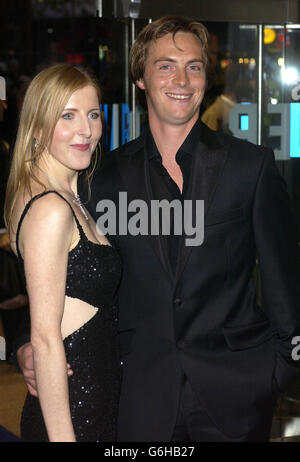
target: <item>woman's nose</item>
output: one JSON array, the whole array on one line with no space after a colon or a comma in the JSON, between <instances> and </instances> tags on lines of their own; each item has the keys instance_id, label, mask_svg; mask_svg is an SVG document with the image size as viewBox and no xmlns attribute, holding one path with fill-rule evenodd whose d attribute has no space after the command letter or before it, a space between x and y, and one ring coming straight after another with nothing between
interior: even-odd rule
<instances>
[{"instance_id":1,"label":"woman's nose","mask_svg":"<svg viewBox=\"0 0 300 462\"><path fill-rule=\"evenodd\" d=\"M79 134L84 136L88 138L89 137L90 137L92 132L91 130L91 126L89 118L83 117L80 120L80 121L78 129Z\"/></svg>"}]
</instances>

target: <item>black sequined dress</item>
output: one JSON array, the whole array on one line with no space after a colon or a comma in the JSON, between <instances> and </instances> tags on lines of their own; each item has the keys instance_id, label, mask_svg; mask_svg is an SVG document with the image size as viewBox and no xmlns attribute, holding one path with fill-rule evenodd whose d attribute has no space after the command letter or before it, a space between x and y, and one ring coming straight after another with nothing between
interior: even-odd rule
<instances>
[{"instance_id":1,"label":"black sequined dress","mask_svg":"<svg viewBox=\"0 0 300 462\"><path fill-rule=\"evenodd\" d=\"M87 322L63 341L65 349L67 362L71 365L74 374L68 378L71 415L77 442L112 442L116 440L116 432L118 405L121 377L121 370L118 346L116 309L113 303L114 297L121 275L121 261L116 251L112 246L95 244L88 240L72 208L73 213L80 235L80 239L76 247L69 252L66 285L66 295L86 302L99 309L95 315ZM27 394L21 418L21 435L22 441L33 442L46 442L48 438L38 398ZM16 241L19 260L24 274L24 264L18 248L18 236L23 219L33 201L44 195L54 191L48 191L33 198L25 207L18 226Z\"/></svg>"}]
</instances>

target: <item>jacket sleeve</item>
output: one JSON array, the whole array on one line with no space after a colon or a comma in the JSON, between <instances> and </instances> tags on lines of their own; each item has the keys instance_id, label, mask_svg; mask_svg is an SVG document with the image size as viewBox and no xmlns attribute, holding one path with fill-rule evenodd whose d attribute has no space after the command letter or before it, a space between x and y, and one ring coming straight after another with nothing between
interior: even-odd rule
<instances>
[{"instance_id":1,"label":"jacket sleeve","mask_svg":"<svg viewBox=\"0 0 300 462\"><path fill-rule=\"evenodd\" d=\"M17 351L20 347L26 343L30 342L30 325L29 306L25 306L20 312L18 316L18 323L15 327L12 343L12 354L11 361L18 367L17 359L16 355Z\"/></svg>"},{"instance_id":2,"label":"jacket sleeve","mask_svg":"<svg viewBox=\"0 0 300 462\"><path fill-rule=\"evenodd\" d=\"M292 340L300 335L300 234L296 217L292 209L292 204L287 192L285 183L277 169L272 151L266 149L256 188L253 207L253 226L262 284L262 298L263 308L277 334L277 379L280 388L284 388L300 368L300 361L293 358L292 351L295 346Z\"/></svg>"}]
</instances>

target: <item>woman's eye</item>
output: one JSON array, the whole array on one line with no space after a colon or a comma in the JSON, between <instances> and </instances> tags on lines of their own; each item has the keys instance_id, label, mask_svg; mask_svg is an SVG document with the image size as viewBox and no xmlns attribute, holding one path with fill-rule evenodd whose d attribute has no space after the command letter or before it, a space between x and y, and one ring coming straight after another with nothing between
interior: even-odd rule
<instances>
[{"instance_id":1,"label":"woman's eye","mask_svg":"<svg viewBox=\"0 0 300 462\"><path fill-rule=\"evenodd\" d=\"M98 119L100 116L100 114L96 112L94 112L90 114L90 118L94 119Z\"/></svg>"},{"instance_id":2,"label":"woman's eye","mask_svg":"<svg viewBox=\"0 0 300 462\"><path fill-rule=\"evenodd\" d=\"M72 113L66 113L62 115L62 118L66 120L68 120L72 119L73 115Z\"/></svg>"}]
</instances>

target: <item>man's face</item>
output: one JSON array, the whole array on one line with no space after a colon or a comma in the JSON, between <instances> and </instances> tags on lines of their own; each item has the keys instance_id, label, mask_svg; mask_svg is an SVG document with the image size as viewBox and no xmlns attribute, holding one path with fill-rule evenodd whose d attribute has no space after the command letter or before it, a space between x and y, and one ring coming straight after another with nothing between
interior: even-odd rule
<instances>
[{"instance_id":1,"label":"man's face","mask_svg":"<svg viewBox=\"0 0 300 462\"><path fill-rule=\"evenodd\" d=\"M206 76L203 59L201 43L192 33L178 32L175 36L175 43L170 33L155 41L149 46L145 69L144 77L136 82L137 86L141 89L146 91L149 119L151 125L156 124L161 125L188 125L193 126L199 115L199 110L204 94L206 86Z\"/></svg>"}]
</instances>

